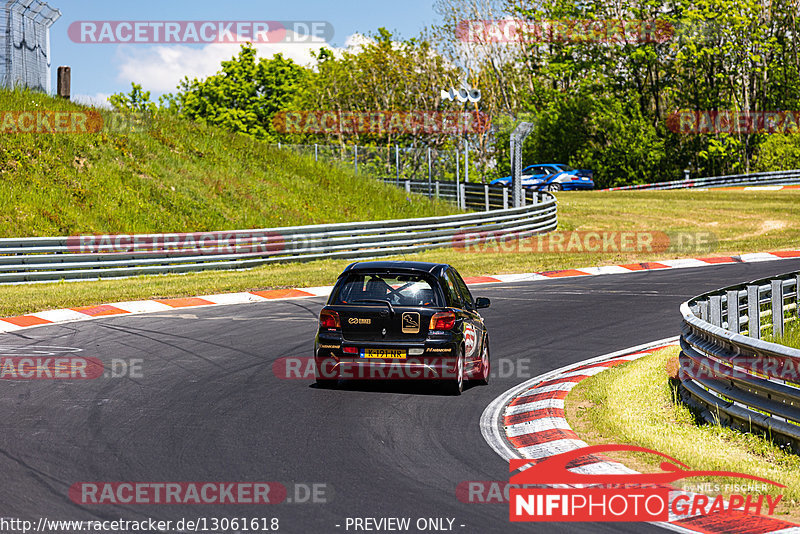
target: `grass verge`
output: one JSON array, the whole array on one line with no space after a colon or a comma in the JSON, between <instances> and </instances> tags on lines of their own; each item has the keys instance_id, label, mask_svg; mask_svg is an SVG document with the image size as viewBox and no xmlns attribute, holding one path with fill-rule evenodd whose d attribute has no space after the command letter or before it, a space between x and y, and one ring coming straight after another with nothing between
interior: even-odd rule
<instances>
[{"instance_id":1,"label":"grass verge","mask_svg":"<svg viewBox=\"0 0 800 534\"><path fill-rule=\"evenodd\" d=\"M785 324L784 333L782 337L766 336L764 340L777 343L794 348L800 349L800 321L794 320Z\"/></svg>"},{"instance_id":2,"label":"grass verge","mask_svg":"<svg viewBox=\"0 0 800 534\"><path fill-rule=\"evenodd\" d=\"M777 512L781 518L800 520L800 458L760 436L699 422L685 405L674 402L674 394L666 369L666 361L677 356L679 348L671 347L609 370L584 380L573 389L566 399L566 414L571 427L589 444L623 443L645 447L664 453L697 470L720 470L740 472L765 478L784 484L787 488L771 488L770 493L784 495ZM641 472L657 472L659 461L652 455L610 453L612 457ZM687 489L702 482L725 484L747 484L745 479L693 478L682 481Z\"/></svg>"}]
</instances>

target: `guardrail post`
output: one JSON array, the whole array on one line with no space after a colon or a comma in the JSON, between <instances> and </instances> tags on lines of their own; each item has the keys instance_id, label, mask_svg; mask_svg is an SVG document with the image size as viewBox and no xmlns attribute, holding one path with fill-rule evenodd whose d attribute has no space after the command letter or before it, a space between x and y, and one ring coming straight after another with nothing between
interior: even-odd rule
<instances>
[{"instance_id":1,"label":"guardrail post","mask_svg":"<svg viewBox=\"0 0 800 534\"><path fill-rule=\"evenodd\" d=\"M727 292L727 316L728 330L735 333L740 333L740 315L739 290L732 290Z\"/></svg>"},{"instance_id":2,"label":"guardrail post","mask_svg":"<svg viewBox=\"0 0 800 534\"><path fill-rule=\"evenodd\" d=\"M465 139L464 142L465 143L464 148L464 183L469 182L469 143L468 139Z\"/></svg>"},{"instance_id":3,"label":"guardrail post","mask_svg":"<svg viewBox=\"0 0 800 534\"><path fill-rule=\"evenodd\" d=\"M405 189L407 193L409 193L411 192L410 181L411 180L407 179L405 181Z\"/></svg>"},{"instance_id":4,"label":"guardrail post","mask_svg":"<svg viewBox=\"0 0 800 534\"><path fill-rule=\"evenodd\" d=\"M427 149L428 179L428 197L431 198L432 196L432 168L431 153L431 149L429 146Z\"/></svg>"},{"instance_id":5,"label":"guardrail post","mask_svg":"<svg viewBox=\"0 0 800 534\"><path fill-rule=\"evenodd\" d=\"M533 191L532 194L532 204L536 205L537 204L539 203L539 193L535 191Z\"/></svg>"},{"instance_id":6,"label":"guardrail post","mask_svg":"<svg viewBox=\"0 0 800 534\"><path fill-rule=\"evenodd\" d=\"M358 146L354 144L354 170L355 174L358 174Z\"/></svg>"},{"instance_id":7,"label":"guardrail post","mask_svg":"<svg viewBox=\"0 0 800 534\"><path fill-rule=\"evenodd\" d=\"M759 293L759 289L757 285L749 285L746 287L747 293L748 325L748 336L756 339L760 339L760 314Z\"/></svg>"},{"instance_id":8,"label":"guardrail post","mask_svg":"<svg viewBox=\"0 0 800 534\"><path fill-rule=\"evenodd\" d=\"M439 199L440 195L440 183L438 179L437 179L435 183L435 191L436 199Z\"/></svg>"},{"instance_id":9,"label":"guardrail post","mask_svg":"<svg viewBox=\"0 0 800 534\"><path fill-rule=\"evenodd\" d=\"M772 314L773 336L777 338L783 336L784 326L783 304L784 300L783 287L783 280L771 280L771 302Z\"/></svg>"},{"instance_id":10,"label":"guardrail post","mask_svg":"<svg viewBox=\"0 0 800 534\"><path fill-rule=\"evenodd\" d=\"M709 304L707 300L703 300L698 302L699 309L700 313L700 318L704 321L708 322L709 318Z\"/></svg>"},{"instance_id":11,"label":"guardrail post","mask_svg":"<svg viewBox=\"0 0 800 534\"><path fill-rule=\"evenodd\" d=\"M67 66L59 66L57 70L57 95L68 100L71 98L71 67Z\"/></svg>"},{"instance_id":12,"label":"guardrail post","mask_svg":"<svg viewBox=\"0 0 800 534\"><path fill-rule=\"evenodd\" d=\"M400 180L400 174L399 153L399 145L395 145L395 149L396 169L396 182L399 186Z\"/></svg>"},{"instance_id":13,"label":"guardrail post","mask_svg":"<svg viewBox=\"0 0 800 534\"><path fill-rule=\"evenodd\" d=\"M721 327L722 323L721 304L722 297L719 295L714 295L709 297L709 304L710 308L709 313L709 321L712 325L716 326Z\"/></svg>"},{"instance_id":14,"label":"guardrail post","mask_svg":"<svg viewBox=\"0 0 800 534\"><path fill-rule=\"evenodd\" d=\"M459 186L461 202L461 209L465 210L466 208L466 184L464 183L460 183Z\"/></svg>"},{"instance_id":15,"label":"guardrail post","mask_svg":"<svg viewBox=\"0 0 800 534\"><path fill-rule=\"evenodd\" d=\"M508 189L507 187L503 187L503 209L508 209L509 207L509 200ZM798 308L798 309L800 313L800 308Z\"/></svg>"},{"instance_id":16,"label":"guardrail post","mask_svg":"<svg viewBox=\"0 0 800 534\"><path fill-rule=\"evenodd\" d=\"M485 211L490 211L489 192L489 188L488 184L484 184L484 188L485 206Z\"/></svg>"},{"instance_id":17,"label":"guardrail post","mask_svg":"<svg viewBox=\"0 0 800 534\"><path fill-rule=\"evenodd\" d=\"M800 318L800 274L798 274L795 281L796 285L795 290L796 296L795 300L796 308L796 314L799 320Z\"/></svg>"},{"instance_id":18,"label":"guardrail post","mask_svg":"<svg viewBox=\"0 0 800 534\"><path fill-rule=\"evenodd\" d=\"M460 186L459 187L460 181L460 140L458 148L457 146L455 151L456 157L455 182L455 190L456 202L457 206L461 207Z\"/></svg>"}]
</instances>

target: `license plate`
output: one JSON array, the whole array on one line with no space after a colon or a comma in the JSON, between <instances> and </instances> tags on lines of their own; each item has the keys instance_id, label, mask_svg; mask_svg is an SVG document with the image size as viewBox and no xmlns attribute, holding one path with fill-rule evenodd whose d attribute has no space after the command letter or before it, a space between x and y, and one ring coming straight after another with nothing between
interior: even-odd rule
<instances>
[{"instance_id":1,"label":"license plate","mask_svg":"<svg viewBox=\"0 0 800 534\"><path fill-rule=\"evenodd\" d=\"M363 358L376 358L399 359L406 359L406 349L387 349L379 348L375 349L371 348L369 349L362 349L359 355Z\"/></svg>"}]
</instances>

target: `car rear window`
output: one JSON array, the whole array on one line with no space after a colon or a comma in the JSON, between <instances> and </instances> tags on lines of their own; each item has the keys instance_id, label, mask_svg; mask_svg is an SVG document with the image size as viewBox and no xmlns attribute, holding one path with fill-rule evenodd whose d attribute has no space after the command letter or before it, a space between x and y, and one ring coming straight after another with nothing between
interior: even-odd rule
<instances>
[{"instance_id":1,"label":"car rear window","mask_svg":"<svg viewBox=\"0 0 800 534\"><path fill-rule=\"evenodd\" d=\"M347 304L370 304L381 305L377 302L370 303L362 301L387 301L393 305L402 306L422 306L441 307L438 293L434 288L431 281L424 275L407 274L367 273L350 273L338 284L330 303L334 305Z\"/></svg>"}]
</instances>

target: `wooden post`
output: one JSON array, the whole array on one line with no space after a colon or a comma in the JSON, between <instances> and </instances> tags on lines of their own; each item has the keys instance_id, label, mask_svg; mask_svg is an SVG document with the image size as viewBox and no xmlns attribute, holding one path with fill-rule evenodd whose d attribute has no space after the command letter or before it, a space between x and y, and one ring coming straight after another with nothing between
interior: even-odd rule
<instances>
[{"instance_id":1,"label":"wooden post","mask_svg":"<svg viewBox=\"0 0 800 534\"><path fill-rule=\"evenodd\" d=\"M57 70L57 95L68 100L71 98L71 67L67 66L60 66Z\"/></svg>"}]
</instances>

